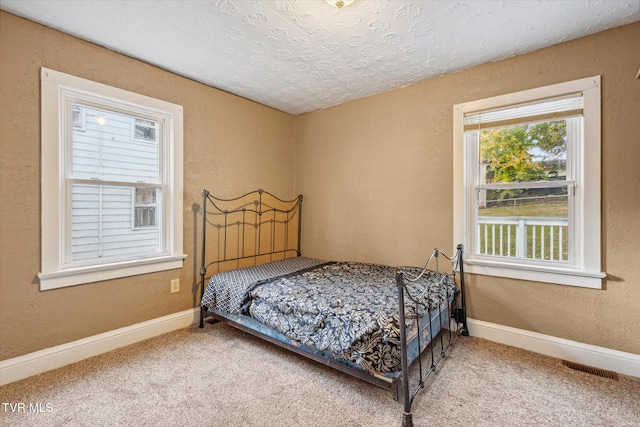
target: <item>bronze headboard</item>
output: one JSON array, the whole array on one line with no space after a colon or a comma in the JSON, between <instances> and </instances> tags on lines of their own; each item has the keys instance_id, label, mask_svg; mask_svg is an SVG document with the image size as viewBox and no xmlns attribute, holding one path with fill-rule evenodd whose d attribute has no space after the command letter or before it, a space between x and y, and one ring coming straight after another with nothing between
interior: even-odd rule
<instances>
[{"instance_id":1,"label":"bronze headboard","mask_svg":"<svg viewBox=\"0 0 640 427\"><path fill-rule=\"evenodd\" d=\"M302 194L291 200L283 200L266 191L260 189L232 199L225 199L214 196L207 190L202 190L202 223L201 270L202 285L204 288L204 278L208 269L213 265L218 266L218 271L247 266L301 255L301 242ZM207 242L207 228L217 233L216 237Z\"/></svg>"}]
</instances>

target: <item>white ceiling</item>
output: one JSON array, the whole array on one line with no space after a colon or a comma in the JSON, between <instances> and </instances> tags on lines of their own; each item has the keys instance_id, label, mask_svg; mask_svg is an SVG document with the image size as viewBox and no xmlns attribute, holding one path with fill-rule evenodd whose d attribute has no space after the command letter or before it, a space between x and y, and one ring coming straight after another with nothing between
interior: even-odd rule
<instances>
[{"instance_id":1,"label":"white ceiling","mask_svg":"<svg viewBox=\"0 0 640 427\"><path fill-rule=\"evenodd\" d=\"M339 10L320 0L0 0L1 9L158 66L206 84L292 114L312 111L417 82L425 79L542 48L640 20L640 0L357 0L351 5Z\"/></svg>"}]
</instances>

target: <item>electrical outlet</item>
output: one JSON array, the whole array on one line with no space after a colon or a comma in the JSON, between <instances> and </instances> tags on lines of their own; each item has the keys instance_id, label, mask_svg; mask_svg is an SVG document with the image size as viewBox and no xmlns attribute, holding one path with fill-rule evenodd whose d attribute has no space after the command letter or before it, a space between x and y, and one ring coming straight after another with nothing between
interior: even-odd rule
<instances>
[{"instance_id":1,"label":"electrical outlet","mask_svg":"<svg viewBox=\"0 0 640 427\"><path fill-rule=\"evenodd\" d=\"M175 293L180 291L180 283L179 279L172 279L171 282L171 293Z\"/></svg>"}]
</instances>

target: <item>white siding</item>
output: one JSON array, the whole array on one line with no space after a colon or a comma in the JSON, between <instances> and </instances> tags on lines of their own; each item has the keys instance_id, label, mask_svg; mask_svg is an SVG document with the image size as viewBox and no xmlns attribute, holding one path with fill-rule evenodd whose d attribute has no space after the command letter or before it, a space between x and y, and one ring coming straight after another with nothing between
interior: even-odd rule
<instances>
[{"instance_id":1,"label":"white siding","mask_svg":"<svg viewBox=\"0 0 640 427\"><path fill-rule=\"evenodd\" d=\"M133 139L133 117L116 113L97 110L85 106L85 130L73 129L73 166L72 177L78 179L98 179L109 181L159 183L159 155L157 142L145 142ZM100 125L97 121L98 117L103 117L105 121L104 125Z\"/></svg>"},{"instance_id":2,"label":"white siding","mask_svg":"<svg viewBox=\"0 0 640 427\"><path fill-rule=\"evenodd\" d=\"M71 185L71 262L89 262L101 259L152 255L161 251L160 227L134 228L134 191L137 183L154 184L159 183L159 142L133 140L134 117L84 106L84 128L73 130L72 157L73 170L70 177L74 180L92 180L96 183L75 183ZM100 185L100 181L122 182L123 186L111 185ZM102 126L98 122L98 116L104 119Z\"/></svg>"},{"instance_id":3,"label":"white siding","mask_svg":"<svg viewBox=\"0 0 640 427\"><path fill-rule=\"evenodd\" d=\"M110 258L135 255L145 255L157 253L159 249L159 229L155 227L132 229L132 187L121 187L74 185L72 195L72 261L77 262L103 258Z\"/></svg>"}]
</instances>

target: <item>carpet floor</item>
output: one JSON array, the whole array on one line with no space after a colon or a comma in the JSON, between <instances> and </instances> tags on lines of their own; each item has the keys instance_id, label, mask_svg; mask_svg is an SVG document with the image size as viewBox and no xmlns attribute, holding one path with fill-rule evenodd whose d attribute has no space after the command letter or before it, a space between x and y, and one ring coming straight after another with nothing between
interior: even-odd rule
<instances>
[{"instance_id":1,"label":"carpet floor","mask_svg":"<svg viewBox=\"0 0 640 427\"><path fill-rule=\"evenodd\" d=\"M402 407L386 391L284 350L222 324L179 330L48 372L0 387L0 425L5 426L282 426L352 427L401 426ZM640 378L621 376L616 380L570 369L557 359L473 337L460 337L413 403L413 421L419 426L640 426Z\"/></svg>"}]
</instances>

